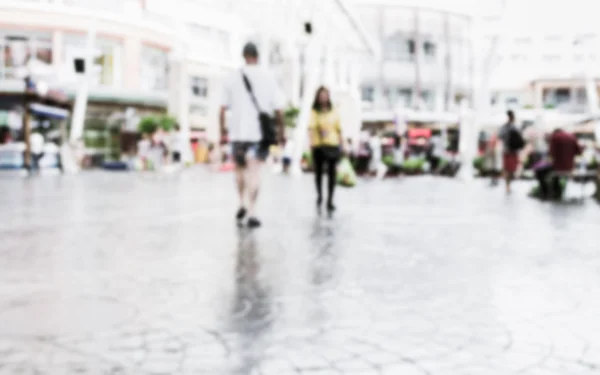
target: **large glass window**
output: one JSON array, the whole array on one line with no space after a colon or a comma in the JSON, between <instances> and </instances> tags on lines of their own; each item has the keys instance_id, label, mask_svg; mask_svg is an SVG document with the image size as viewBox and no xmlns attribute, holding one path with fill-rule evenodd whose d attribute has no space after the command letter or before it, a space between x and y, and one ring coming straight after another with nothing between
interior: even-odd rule
<instances>
[{"instance_id":1,"label":"large glass window","mask_svg":"<svg viewBox=\"0 0 600 375\"><path fill-rule=\"evenodd\" d=\"M168 87L168 53L161 49L144 46L142 50L141 77L141 83L142 89L149 90L166 90Z\"/></svg>"},{"instance_id":2,"label":"large glass window","mask_svg":"<svg viewBox=\"0 0 600 375\"><path fill-rule=\"evenodd\" d=\"M0 78L5 79L12 79L17 78L16 73L16 69L24 66L33 60L46 65L51 65L53 61L52 50L52 38L50 33L35 33L4 31L0 31L0 45L2 52L0 55Z\"/></svg>"},{"instance_id":3,"label":"large glass window","mask_svg":"<svg viewBox=\"0 0 600 375\"><path fill-rule=\"evenodd\" d=\"M92 84L97 86L120 87L122 83L122 72L123 68L121 56L122 56L122 45L117 41L99 38L95 43L93 65ZM65 65L68 73L73 78L76 74L74 61L77 59L85 58L87 51L87 37L84 35L67 35L65 38Z\"/></svg>"},{"instance_id":4,"label":"large glass window","mask_svg":"<svg viewBox=\"0 0 600 375\"><path fill-rule=\"evenodd\" d=\"M401 33L397 33L392 35L385 40L383 50L385 59L393 61L411 61L414 59L415 51L415 45L414 41L410 39L406 39Z\"/></svg>"},{"instance_id":5,"label":"large glass window","mask_svg":"<svg viewBox=\"0 0 600 375\"><path fill-rule=\"evenodd\" d=\"M209 93L208 88L208 79L203 77L192 76L190 79L191 81L191 92L193 97L200 98L207 98Z\"/></svg>"},{"instance_id":6,"label":"large glass window","mask_svg":"<svg viewBox=\"0 0 600 375\"><path fill-rule=\"evenodd\" d=\"M374 93L375 91L373 86L363 86L361 90L361 94L363 102L364 101L373 102L374 100Z\"/></svg>"},{"instance_id":7,"label":"large glass window","mask_svg":"<svg viewBox=\"0 0 600 375\"><path fill-rule=\"evenodd\" d=\"M423 51L424 55L427 60L434 60L436 56L437 48L436 49L436 44L430 41L426 41L423 45Z\"/></svg>"}]
</instances>

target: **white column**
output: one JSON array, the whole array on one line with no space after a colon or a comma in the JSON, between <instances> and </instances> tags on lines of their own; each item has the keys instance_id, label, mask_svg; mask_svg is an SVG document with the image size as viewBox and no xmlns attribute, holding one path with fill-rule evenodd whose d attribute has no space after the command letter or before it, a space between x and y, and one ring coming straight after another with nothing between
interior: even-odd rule
<instances>
[{"instance_id":1,"label":"white column","mask_svg":"<svg viewBox=\"0 0 600 375\"><path fill-rule=\"evenodd\" d=\"M350 67L349 88L349 92L352 105L352 118L348 120L350 122L346 128L348 134L345 134L345 138L352 138L354 145L357 145L362 127L362 104L360 88L360 66L358 62L353 62Z\"/></svg>"},{"instance_id":2,"label":"white column","mask_svg":"<svg viewBox=\"0 0 600 375\"><path fill-rule=\"evenodd\" d=\"M313 96L318 86L318 79L320 72L320 64L322 49L322 45L319 41L317 35L313 35L312 39L307 47L305 55L305 79L304 94L301 99L300 112L294 136L294 153L292 159L292 173L296 175L301 175L301 160L303 152L307 149L307 142L308 128L310 120Z\"/></svg>"},{"instance_id":3,"label":"white column","mask_svg":"<svg viewBox=\"0 0 600 375\"><path fill-rule=\"evenodd\" d=\"M73 63L71 62L67 62L64 55L64 32L60 30L55 30L52 35L52 53L53 59L52 64L55 70L62 73L64 64L67 63Z\"/></svg>"},{"instance_id":4,"label":"white column","mask_svg":"<svg viewBox=\"0 0 600 375\"><path fill-rule=\"evenodd\" d=\"M114 47L113 54L113 70L114 74L113 81L113 87L118 88L123 88L123 73L125 69L123 62L122 55L123 47L120 45Z\"/></svg>"},{"instance_id":5,"label":"white column","mask_svg":"<svg viewBox=\"0 0 600 375\"><path fill-rule=\"evenodd\" d=\"M435 93L434 91L435 99L435 104L434 108L435 112L439 113L444 112L445 102L445 94L443 82L440 81L435 87Z\"/></svg>"},{"instance_id":6,"label":"white column","mask_svg":"<svg viewBox=\"0 0 600 375\"><path fill-rule=\"evenodd\" d=\"M482 48L481 38L478 34L479 26L473 18L470 27L470 40L473 49L472 64L474 64L471 90L473 99L471 104L472 112L468 108L469 104L465 98L461 101L459 109L459 151L461 162L460 177L467 182L473 180L474 172L472 162L475 155L475 138L473 135L478 124L486 115L482 113L485 101L489 102L489 95L483 93L482 86L488 77L484 77L485 74L484 69L485 64L482 58L480 49Z\"/></svg>"},{"instance_id":7,"label":"white column","mask_svg":"<svg viewBox=\"0 0 600 375\"><path fill-rule=\"evenodd\" d=\"M266 66L270 66L271 39L267 36L263 35L260 40L259 51L259 61L260 65Z\"/></svg>"},{"instance_id":8,"label":"white column","mask_svg":"<svg viewBox=\"0 0 600 375\"><path fill-rule=\"evenodd\" d=\"M348 63L346 60L340 59L338 64L339 76L338 88L341 90L346 90L348 87Z\"/></svg>"},{"instance_id":9,"label":"white column","mask_svg":"<svg viewBox=\"0 0 600 375\"><path fill-rule=\"evenodd\" d=\"M80 78L76 95L72 119L70 140L73 144L83 136L83 131L89 91L90 82L94 73L94 55L96 35L96 30L92 28L88 31L85 56L85 73Z\"/></svg>"},{"instance_id":10,"label":"white column","mask_svg":"<svg viewBox=\"0 0 600 375\"><path fill-rule=\"evenodd\" d=\"M326 45L325 50L324 75L323 84L331 90L329 91L337 91L338 88L336 84L335 65L334 47L330 42Z\"/></svg>"},{"instance_id":11,"label":"white column","mask_svg":"<svg viewBox=\"0 0 600 375\"><path fill-rule=\"evenodd\" d=\"M290 97L292 105L296 107L300 105L300 96L301 76L300 55L298 47L295 45L290 45L290 61L289 59L290 66L291 80L290 91L291 89Z\"/></svg>"},{"instance_id":12,"label":"white column","mask_svg":"<svg viewBox=\"0 0 600 375\"><path fill-rule=\"evenodd\" d=\"M120 70L122 77L121 87L131 90L140 90L143 86L140 69L142 62L142 56L143 50L141 38L132 35L125 38L123 45L124 49L122 59L123 63L121 66L117 66L116 70Z\"/></svg>"},{"instance_id":13,"label":"white column","mask_svg":"<svg viewBox=\"0 0 600 375\"><path fill-rule=\"evenodd\" d=\"M180 126L180 131L183 139L187 141L186 146L183 150L182 155L182 161L185 163L194 161L191 149L190 138L190 90L189 77L186 60L184 57L179 63L179 77L180 87L179 85L180 96L177 119Z\"/></svg>"},{"instance_id":14,"label":"white column","mask_svg":"<svg viewBox=\"0 0 600 375\"><path fill-rule=\"evenodd\" d=\"M183 138L189 141L190 133L190 90L189 77L184 47L180 45L175 50L170 57L169 92L169 98L168 109L169 113L175 117L180 126L180 131ZM183 149L182 162L191 162L193 159L190 146Z\"/></svg>"}]
</instances>

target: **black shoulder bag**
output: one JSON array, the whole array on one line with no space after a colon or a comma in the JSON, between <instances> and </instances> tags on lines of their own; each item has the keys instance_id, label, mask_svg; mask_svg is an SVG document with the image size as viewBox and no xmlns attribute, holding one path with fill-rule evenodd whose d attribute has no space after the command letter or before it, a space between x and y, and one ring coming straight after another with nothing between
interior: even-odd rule
<instances>
[{"instance_id":1,"label":"black shoulder bag","mask_svg":"<svg viewBox=\"0 0 600 375\"><path fill-rule=\"evenodd\" d=\"M267 148L273 145L277 145L277 134L276 130L275 121L273 117L267 113L262 111L253 92L252 86L246 74L242 70L242 75L245 87L248 92L255 107L259 114L258 118L261 128L262 138L260 143L263 148Z\"/></svg>"}]
</instances>

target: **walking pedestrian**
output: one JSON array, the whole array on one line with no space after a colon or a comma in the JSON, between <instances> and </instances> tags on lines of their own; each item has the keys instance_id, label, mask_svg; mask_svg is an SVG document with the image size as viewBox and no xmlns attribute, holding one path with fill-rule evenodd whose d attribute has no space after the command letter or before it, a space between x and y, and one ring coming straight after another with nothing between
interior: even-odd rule
<instances>
[{"instance_id":1,"label":"walking pedestrian","mask_svg":"<svg viewBox=\"0 0 600 375\"><path fill-rule=\"evenodd\" d=\"M509 110L507 113L508 122L500 128L499 138L502 140L504 148L503 161L504 176L506 183L506 191L509 195L511 192L511 184L519 165L519 152L525 147L525 142L521 133L517 128L515 122L515 116L513 111Z\"/></svg>"},{"instance_id":2,"label":"walking pedestrian","mask_svg":"<svg viewBox=\"0 0 600 375\"><path fill-rule=\"evenodd\" d=\"M268 158L271 134L276 131L271 125L279 127L279 142L283 136L283 113L284 101L274 75L267 69L258 65L259 55L257 45L248 42L243 49L245 64L241 70L236 70L226 81L223 93L219 119L222 139L227 139L231 142L233 156L236 166L235 172L240 204L236 217L240 225L245 218L248 218L247 225L251 228L261 227L261 223L256 216L255 208L259 192L260 180L260 166ZM225 119L227 109L232 113L227 128Z\"/></svg>"},{"instance_id":3,"label":"walking pedestrian","mask_svg":"<svg viewBox=\"0 0 600 375\"><path fill-rule=\"evenodd\" d=\"M289 139L285 139L284 141L285 145L283 151L282 164L283 162L283 173L288 175L292 160L294 149L294 145L293 141Z\"/></svg>"},{"instance_id":4,"label":"walking pedestrian","mask_svg":"<svg viewBox=\"0 0 600 375\"><path fill-rule=\"evenodd\" d=\"M179 124L176 124L173 130L170 135L170 147L172 162L176 164L181 163L182 159L182 155L186 146L186 142L180 128Z\"/></svg>"},{"instance_id":5,"label":"walking pedestrian","mask_svg":"<svg viewBox=\"0 0 600 375\"><path fill-rule=\"evenodd\" d=\"M44 155L44 151L45 139L43 135L38 132L33 132L30 136L30 144L31 162L30 171L34 171L39 174L41 170L40 165L40 161Z\"/></svg>"},{"instance_id":6,"label":"walking pedestrian","mask_svg":"<svg viewBox=\"0 0 600 375\"><path fill-rule=\"evenodd\" d=\"M315 181L317 193L317 207L319 210L323 202L322 185L322 176L326 167L328 181L327 211L332 212L336 209L333 201L336 182L336 170L337 164L341 158L342 136L339 113L333 108L328 89L324 87L320 87L317 91L313 105L309 127L315 177Z\"/></svg>"}]
</instances>

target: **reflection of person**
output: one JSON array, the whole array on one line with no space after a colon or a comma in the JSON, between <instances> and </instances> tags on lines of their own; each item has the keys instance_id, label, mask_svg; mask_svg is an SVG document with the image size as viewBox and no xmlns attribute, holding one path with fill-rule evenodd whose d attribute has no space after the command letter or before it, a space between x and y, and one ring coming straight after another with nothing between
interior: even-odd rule
<instances>
[{"instance_id":1,"label":"reflection of person","mask_svg":"<svg viewBox=\"0 0 600 375\"><path fill-rule=\"evenodd\" d=\"M328 185L327 211L331 212L335 210L333 199L336 183L336 168L341 156L342 137L339 113L333 109L328 89L324 87L320 87L317 92L313 105L309 127L310 142L312 150L316 189L317 191L317 207L320 208L322 204L322 174L327 167Z\"/></svg>"},{"instance_id":2,"label":"reflection of person","mask_svg":"<svg viewBox=\"0 0 600 375\"><path fill-rule=\"evenodd\" d=\"M262 143L262 132L259 117L262 112L270 116L275 113L277 125L280 129L280 136L283 136L283 112L284 102L274 75L268 70L258 64L259 56L257 46L249 42L243 49L243 56L246 63L242 70L233 72L226 82L222 99L219 120L222 140L227 139L232 143L232 154L236 164L236 177L240 203L236 217L239 223L248 216L247 225L252 228L261 227L261 222L256 218L255 207L259 192L260 180L260 168L263 162L267 159L269 150ZM231 112L231 119L228 123L228 131L225 122L227 109ZM248 194L249 201L245 201Z\"/></svg>"},{"instance_id":3,"label":"reflection of person","mask_svg":"<svg viewBox=\"0 0 600 375\"><path fill-rule=\"evenodd\" d=\"M258 344L272 324L272 301L268 286L265 283L266 277L259 277L261 266L258 260L258 247L254 232L242 229L239 232L235 278L235 290L232 313L232 321L234 330L238 333L242 342L242 348L257 348L262 346ZM245 368L253 368L260 357L259 353L253 350L243 356L245 363L241 365Z\"/></svg>"}]
</instances>

